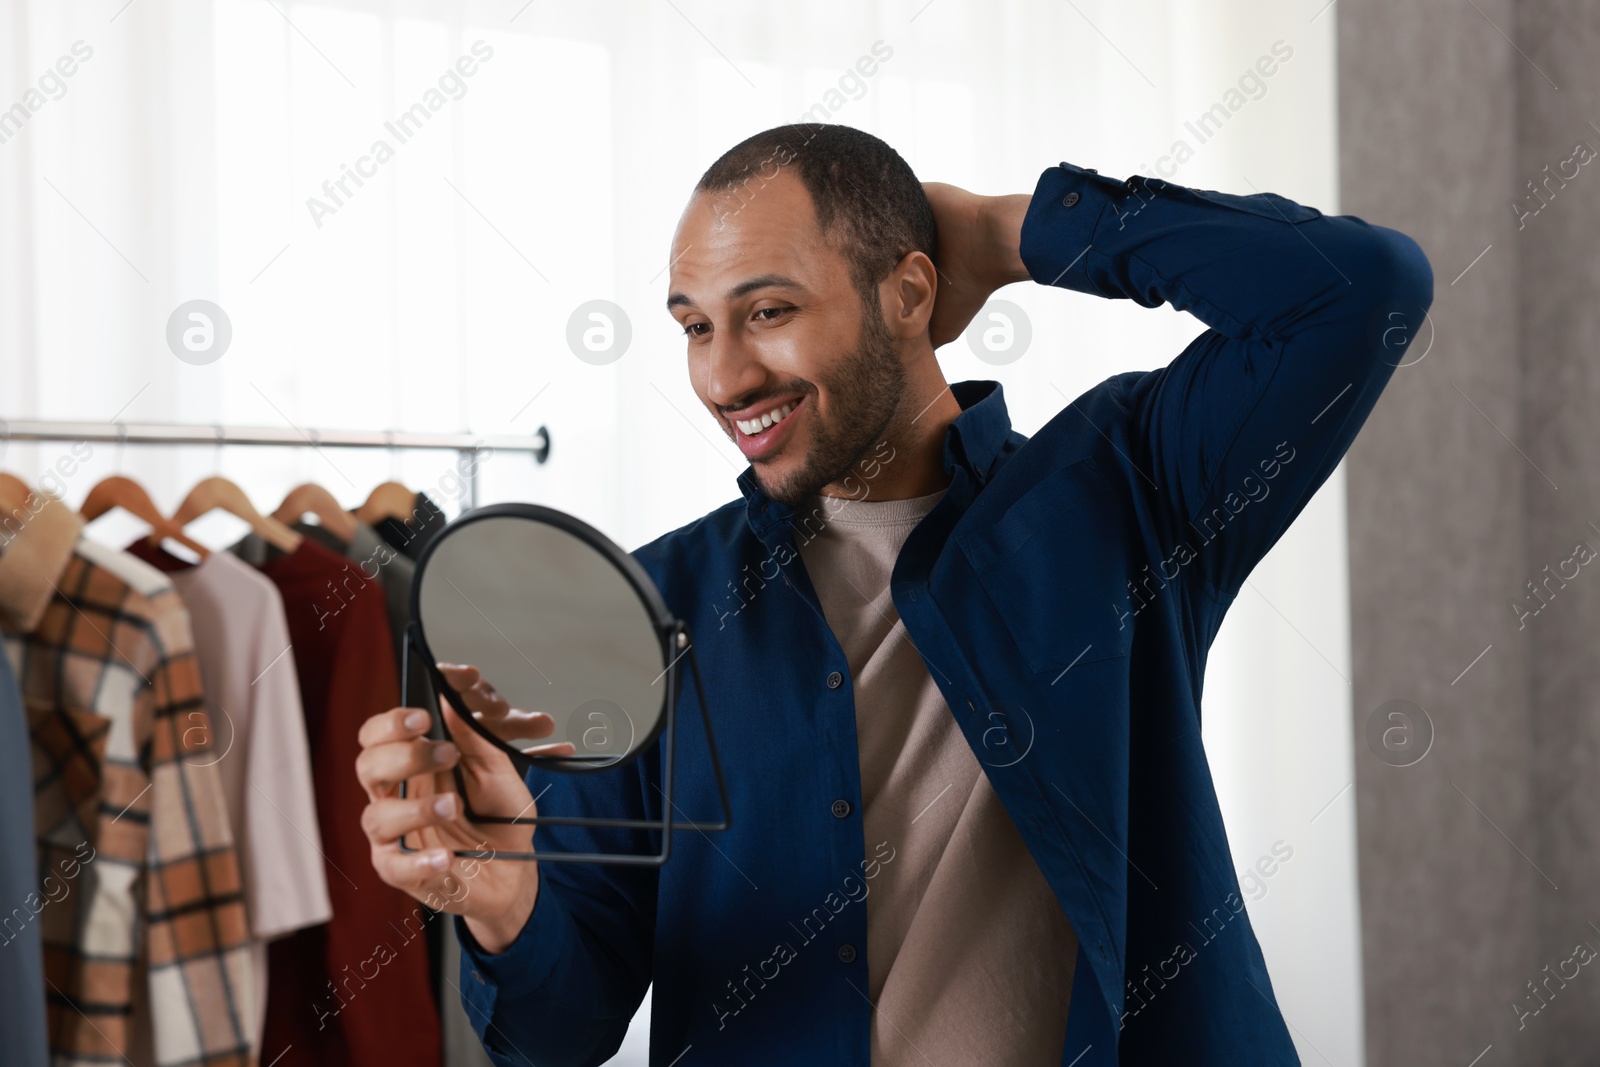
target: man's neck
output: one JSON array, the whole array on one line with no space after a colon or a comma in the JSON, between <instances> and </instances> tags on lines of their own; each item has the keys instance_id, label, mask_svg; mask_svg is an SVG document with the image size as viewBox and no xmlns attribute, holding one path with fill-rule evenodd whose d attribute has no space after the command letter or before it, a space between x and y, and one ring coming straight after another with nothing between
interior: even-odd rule
<instances>
[{"instance_id":1,"label":"man's neck","mask_svg":"<svg viewBox=\"0 0 1600 1067\"><path fill-rule=\"evenodd\" d=\"M948 487L951 480L943 465L943 445L949 426L963 410L947 383L936 371L936 379L922 389L908 389L902 404L882 442L871 447L846 476L820 489L820 495L856 499L896 500L924 496Z\"/></svg>"}]
</instances>

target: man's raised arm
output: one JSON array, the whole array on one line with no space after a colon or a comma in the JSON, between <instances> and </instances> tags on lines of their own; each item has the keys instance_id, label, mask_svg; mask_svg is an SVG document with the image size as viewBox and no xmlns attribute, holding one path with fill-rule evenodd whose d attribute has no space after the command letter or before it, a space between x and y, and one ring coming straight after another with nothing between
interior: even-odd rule
<instances>
[{"instance_id":1,"label":"man's raised arm","mask_svg":"<svg viewBox=\"0 0 1600 1067\"><path fill-rule=\"evenodd\" d=\"M1425 319L1434 288L1431 266L1415 240L1353 216L1330 216L1272 193L1238 195L1193 189L1142 176L1122 181L1065 163L1043 172L1019 223L1018 256L1029 277L1040 283L1153 307L1166 303L1191 313L1210 328L1165 366L1129 386L1135 483L1153 498L1174 549L1185 543L1194 550L1184 569L1230 599L1342 458ZM994 198L1015 227L1019 198Z\"/></svg>"}]
</instances>

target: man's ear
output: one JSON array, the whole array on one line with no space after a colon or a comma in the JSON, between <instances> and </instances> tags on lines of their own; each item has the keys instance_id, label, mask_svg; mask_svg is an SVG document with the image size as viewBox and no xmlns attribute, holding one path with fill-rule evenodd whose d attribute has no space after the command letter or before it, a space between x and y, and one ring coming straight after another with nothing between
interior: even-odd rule
<instances>
[{"instance_id":1,"label":"man's ear","mask_svg":"<svg viewBox=\"0 0 1600 1067\"><path fill-rule=\"evenodd\" d=\"M912 251L904 256L887 278L883 288L885 300L885 318L891 332L898 338L911 339L927 334L937 293L938 284L937 271L931 259L922 251Z\"/></svg>"}]
</instances>

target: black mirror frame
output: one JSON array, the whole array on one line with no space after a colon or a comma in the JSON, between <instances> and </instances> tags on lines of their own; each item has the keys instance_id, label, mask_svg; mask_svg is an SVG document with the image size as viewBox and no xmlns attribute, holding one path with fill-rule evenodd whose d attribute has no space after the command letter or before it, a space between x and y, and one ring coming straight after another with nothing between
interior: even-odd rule
<instances>
[{"instance_id":1,"label":"black mirror frame","mask_svg":"<svg viewBox=\"0 0 1600 1067\"><path fill-rule=\"evenodd\" d=\"M410 619L404 639L405 657L420 656L437 693L443 695L461 719L508 757L524 779L533 767L547 767L563 773L592 774L633 763L659 740L663 759L661 790L666 807L660 820L644 820L549 816L495 816L474 811L459 766L453 771L465 818L480 824L559 825L599 828L659 830L662 835L659 853L623 853L499 852L491 850L456 849L454 856L471 859L512 859L545 862L580 862L657 866L668 860L672 830L721 831L731 828L732 813L706 702L706 692L687 627L670 612L651 579L639 563L597 529L564 512L534 504L506 503L476 508L451 522L429 541L418 558L411 591ZM506 743L475 719L461 697L443 677L420 624L421 583L432 554L456 529L482 520L508 517L540 522L570 534L598 552L623 574L647 611L661 643L665 683L663 712L647 735L637 743L630 757L531 756ZM688 657L723 815L719 823L681 821L671 818L675 758L674 731L676 703L682 687L678 661ZM401 664L401 706L408 706L407 672ZM398 845L405 854L418 851L407 846L403 835ZM431 706L428 712L438 721L439 709ZM401 782L400 796L407 796L407 783Z\"/></svg>"}]
</instances>

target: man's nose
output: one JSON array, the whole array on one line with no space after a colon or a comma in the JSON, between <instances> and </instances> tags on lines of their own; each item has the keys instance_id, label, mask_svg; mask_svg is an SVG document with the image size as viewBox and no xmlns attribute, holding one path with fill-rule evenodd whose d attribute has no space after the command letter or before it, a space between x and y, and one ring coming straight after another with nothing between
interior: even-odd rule
<instances>
[{"instance_id":1,"label":"man's nose","mask_svg":"<svg viewBox=\"0 0 1600 1067\"><path fill-rule=\"evenodd\" d=\"M755 350L740 335L721 332L706 345L706 354L704 390L708 401L717 406L718 410L737 407L763 383L766 373Z\"/></svg>"}]
</instances>

